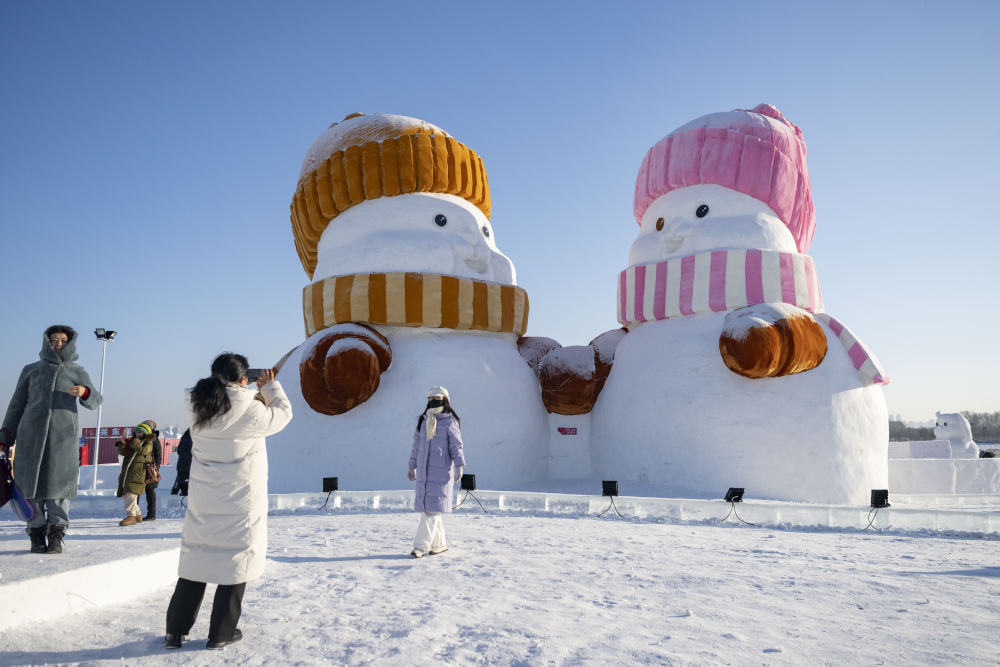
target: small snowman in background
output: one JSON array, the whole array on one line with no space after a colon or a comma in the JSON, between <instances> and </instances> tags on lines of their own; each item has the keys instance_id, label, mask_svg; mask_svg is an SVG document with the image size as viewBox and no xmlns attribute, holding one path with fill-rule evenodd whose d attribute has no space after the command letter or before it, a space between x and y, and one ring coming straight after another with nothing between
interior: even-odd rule
<instances>
[{"instance_id":1,"label":"small snowman in background","mask_svg":"<svg viewBox=\"0 0 1000 667\"><path fill-rule=\"evenodd\" d=\"M981 456L978 445L974 442L969 421L962 413L948 413L936 412L936 419L934 429L935 439L949 441L952 458L964 458L977 459Z\"/></svg>"},{"instance_id":2,"label":"small snowman in background","mask_svg":"<svg viewBox=\"0 0 1000 667\"><path fill-rule=\"evenodd\" d=\"M464 435L469 467L487 488L504 488L546 476L547 415L543 407L539 380L518 349L518 341L527 328L528 297L516 284L514 264L498 249L490 219L490 194L481 158L435 125L414 118L384 114L352 114L328 129L308 148L290 209L295 246L311 282L302 290L306 340L278 362L279 376L293 404L295 419L285 430L269 439L270 489L277 492L318 490L322 477L339 476L341 489L400 488L406 481L406 459L428 387L447 386Z\"/></svg>"},{"instance_id":3,"label":"small snowman in background","mask_svg":"<svg viewBox=\"0 0 1000 667\"><path fill-rule=\"evenodd\" d=\"M807 251L816 227L802 132L773 106L762 104L752 109L705 115L675 130L647 151L636 180L634 213L641 229L630 250L629 267L619 275L618 319L629 332L617 342L611 372L593 410L592 455L595 471L605 478L697 497L721 497L728 487L744 487L748 497L836 503L867 503L871 488L887 488L888 417L881 387L888 380L874 356L845 326L824 312L816 269Z\"/></svg>"}]
</instances>

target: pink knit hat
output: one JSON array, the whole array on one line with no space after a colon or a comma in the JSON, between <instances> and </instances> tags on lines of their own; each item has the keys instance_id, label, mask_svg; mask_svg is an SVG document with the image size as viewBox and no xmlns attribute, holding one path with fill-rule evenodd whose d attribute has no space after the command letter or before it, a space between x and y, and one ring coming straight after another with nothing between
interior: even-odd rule
<instances>
[{"instance_id":1,"label":"pink knit hat","mask_svg":"<svg viewBox=\"0 0 1000 667\"><path fill-rule=\"evenodd\" d=\"M634 200L634 214L638 223L652 202L667 192L682 187L701 184L717 184L746 194L767 204L791 231L800 252L807 252L815 230L815 215L805 157L806 149L801 130L785 118L775 106L760 104L750 110L739 109L729 112L708 114L680 127L655 144L646 154L637 176Z\"/></svg>"}]
</instances>

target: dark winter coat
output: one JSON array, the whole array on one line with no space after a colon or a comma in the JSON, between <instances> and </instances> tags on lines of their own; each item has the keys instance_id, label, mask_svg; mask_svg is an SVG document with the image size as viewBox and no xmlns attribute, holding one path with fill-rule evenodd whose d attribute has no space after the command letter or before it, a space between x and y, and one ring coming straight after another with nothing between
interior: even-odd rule
<instances>
[{"instance_id":1,"label":"dark winter coat","mask_svg":"<svg viewBox=\"0 0 1000 667\"><path fill-rule=\"evenodd\" d=\"M152 453L155 436L151 434L141 438L133 437L126 441L121 440L116 443L119 453L123 458L121 471L118 480L117 496L122 496L126 493L141 495L145 494L146 464L153 461Z\"/></svg>"},{"instance_id":2,"label":"dark winter coat","mask_svg":"<svg viewBox=\"0 0 1000 667\"><path fill-rule=\"evenodd\" d=\"M450 512L452 508L453 467L464 468L465 462L462 439L458 422L451 414L443 412L437 415L437 423L434 437L428 442L426 434L427 419L421 420L420 425L415 433L409 463L409 469L416 469L416 480L414 504L414 510L420 512Z\"/></svg>"},{"instance_id":3,"label":"dark winter coat","mask_svg":"<svg viewBox=\"0 0 1000 667\"><path fill-rule=\"evenodd\" d=\"M90 389L87 397L78 401L86 408L93 409L101 404L102 398L83 367L75 363L77 335L73 330L66 345L57 353L44 335L39 361L24 367L10 401L0 434L0 439L8 443L15 441L14 479L25 498L75 498L79 475L79 426L77 410L77 398L68 393L70 386L79 385Z\"/></svg>"},{"instance_id":4,"label":"dark winter coat","mask_svg":"<svg viewBox=\"0 0 1000 667\"><path fill-rule=\"evenodd\" d=\"M157 436L158 431L154 431L154 436L152 444L152 462L156 464L157 468L162 465L162 445ZM159 483L158 481L156 482L152 482L146 485L147 489L153 488L154 489L158 487Z\"/></svg>"},{"instance_id":5,"label":"dark winter coat","mask_svg":"<svg viewBox=\"0 0 1000 667\"><path fill-rule=\"evenodd\" d=\"M192 438L189 428L181 436L176 453L177 457L176 470L176 480L186 485L189 479L192 459Z\"/></svg>"}]
</instances>

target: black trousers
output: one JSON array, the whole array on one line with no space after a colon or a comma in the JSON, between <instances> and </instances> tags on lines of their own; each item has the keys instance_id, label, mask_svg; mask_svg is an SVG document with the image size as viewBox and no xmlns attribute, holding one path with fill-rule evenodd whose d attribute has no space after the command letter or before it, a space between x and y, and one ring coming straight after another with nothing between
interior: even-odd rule
<instances>
[{"instance_id":1,"label":"black trousers","mask_svg":"<svg viewBox=\"0 0 1000 667\"><path fill-rule=\"evenodd\" d=\"M167 610L166 629L167 634L188 635L195 622L206 588L206 583L179 578ZM241 608L246 582L233 585L218 585L214 597L208 639L213 641L230 639L237 626L241 613Z\"/></svg>"},{"instance_id":2,"label":"black trousers","mask_svg":"<svg viewBox=\"0 0 1000 667\"><path fill-rule=\"evenodd\" d=\"M156 485L146 485L145 490L145 494L147 502L147 517L156 517Z\"/></svg>"}]
</instances>

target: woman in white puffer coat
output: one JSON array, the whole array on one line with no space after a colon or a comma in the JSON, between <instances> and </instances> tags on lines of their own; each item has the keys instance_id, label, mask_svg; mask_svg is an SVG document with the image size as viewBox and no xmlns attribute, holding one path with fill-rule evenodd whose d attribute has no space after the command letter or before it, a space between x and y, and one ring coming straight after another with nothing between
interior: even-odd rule
<instances>
[{"instance_id":1,"label":"woman in white puffer coat","mask_svg":"<svg viewBox=\"0 0 1000 667\"><path fill-rule=\"evenodd\" d=\"M221 648L242 638L242 632L237 628L246 582L259 577L264 567L267 543L267 461L265 437L280 432L292 419L291 406L283 390L267 368L256 381L263 403L255 399L255 392L248 388L248 361L243 355L223 353L212 362L212 377L201 379L187 396L193 443L187 510L182 535L178 582L168 608L165 643L166 648L179 648L195 621L208 582L218 584L213 604L207 648Z\"/></svg>"}]
</instances>

